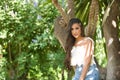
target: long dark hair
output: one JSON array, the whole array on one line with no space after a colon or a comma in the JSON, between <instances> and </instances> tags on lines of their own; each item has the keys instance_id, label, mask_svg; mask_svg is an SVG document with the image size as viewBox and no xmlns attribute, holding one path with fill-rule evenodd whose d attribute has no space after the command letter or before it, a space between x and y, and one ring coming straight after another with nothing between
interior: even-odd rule
<instances>
[{"instance_id":1,"label":"long dark hair","mask_svg":"<svg viewBox=\"0 0 120 80\"><path fill-rule=\"evenodd\" d=\"M69 30L68 34L69 32L67 39L65 48L66 54L67 52L64 63L67 69L70 70L71 70L70 62L71 56L71 51L73 46L75 42L75 38L73 37L71 32L72 28L72 25L76 23L78 23L80 25L81 29L81 36L84 37L85 36L84 33L84 28L82 22L77 18L73 18L69 21L68 26L69 29L68 32Z\"/></svg>"}]
</instances>

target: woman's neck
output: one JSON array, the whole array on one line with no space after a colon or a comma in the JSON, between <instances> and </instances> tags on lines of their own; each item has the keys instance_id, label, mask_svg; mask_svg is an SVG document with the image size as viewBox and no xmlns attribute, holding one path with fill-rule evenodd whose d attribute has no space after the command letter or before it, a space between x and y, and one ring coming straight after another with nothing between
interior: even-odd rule
<instances>
[{"instance_id":1,"label":"woman's neck","mask_svg":"<svg viewBox=\"0 0 120 80\"><path fill-rule=\"evenodd\" d=\"M84 37L81 36L77 38L76 37L75 42L81 41Z\"/></svg>"},{"instance_id":2,"label":"woman's neck","mask_svg":"<svg viewBox=\"0 0 120 80\"><path fill-rule=\"evenodd\" d=\"M81 36L75 39L75 43L77 43L79 41L83 40L84 37Z\"/></svg>"}]
</instances>

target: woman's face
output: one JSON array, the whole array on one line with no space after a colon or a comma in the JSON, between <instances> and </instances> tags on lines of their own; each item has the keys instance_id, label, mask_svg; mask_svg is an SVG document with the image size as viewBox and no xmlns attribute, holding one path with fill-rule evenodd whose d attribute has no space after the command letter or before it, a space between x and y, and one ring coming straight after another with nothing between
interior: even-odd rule
<instances>
[{"instance_id":1,"label":"woman's face","mask_svg":"<svg viewBox=\"0 0 120 80\"><path fill-rule=\"evenodd\" d=\"M79 24L78 23L74 23L72 26L71 32L73 37L76 38L81 37L81 28Z\"/></svg>"}]
</instances>

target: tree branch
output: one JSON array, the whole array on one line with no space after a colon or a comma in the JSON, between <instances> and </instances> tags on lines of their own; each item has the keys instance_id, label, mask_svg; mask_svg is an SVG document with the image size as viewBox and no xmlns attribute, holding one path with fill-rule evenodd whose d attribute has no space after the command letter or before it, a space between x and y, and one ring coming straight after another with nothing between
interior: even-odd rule
<instances>
[{"instance_id":1,"label":"tree branch","mask_svg":"<svg viewBox=\"0 0 120 80\"><path fill-rule=\"evenodd\" d=\"M67 14L63 8L62 8L58 2L58 0L52 0L52 2L59 11L61 14L66 24L68 23L69 19L68 15Z\"/></svg>"},{"instance_id":2,"label":"tree branch","mask_svg":"<svg viewBox=\"0 0 120 80\"><path fill-rule=\"evenodd\" d=\"M72 0L67 0L67 14L69 15L69 19L76 17L75 16L75 12L74 5L74 1Z\"/></svg>"},{"instance_id":3,"label":"tree branch","mask_svg":"<svg viewBox=\"0 0 120 80\"><path fill-rule=\"evenodd\" d=\"M98 19L99 11L99 7L98 0L92 0L90 7L89 17L88 24L85 30L85 35L88 36L93 37L93 36L95 32Z\"/></svg>"}]
</instances>

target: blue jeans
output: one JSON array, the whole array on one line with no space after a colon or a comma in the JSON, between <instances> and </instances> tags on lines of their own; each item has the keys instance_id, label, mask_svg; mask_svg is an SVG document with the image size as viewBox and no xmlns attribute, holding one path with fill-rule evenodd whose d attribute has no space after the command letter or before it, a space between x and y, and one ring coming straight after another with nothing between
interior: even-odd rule
<instances>
[{"instance_id":1,"label":"blue jeans","mask_svg":"<svg viewBox=\"0 0 120 80\"><path fill-rule=\"evenodd\" d=\"M85 80L99 80L99 73L98 69L95 64L94 64L90 66L86 75ZM72 80L79 80L82 70L83 66L77 66L75 72L75 74Z\"/></svg>"}]
</instances>

